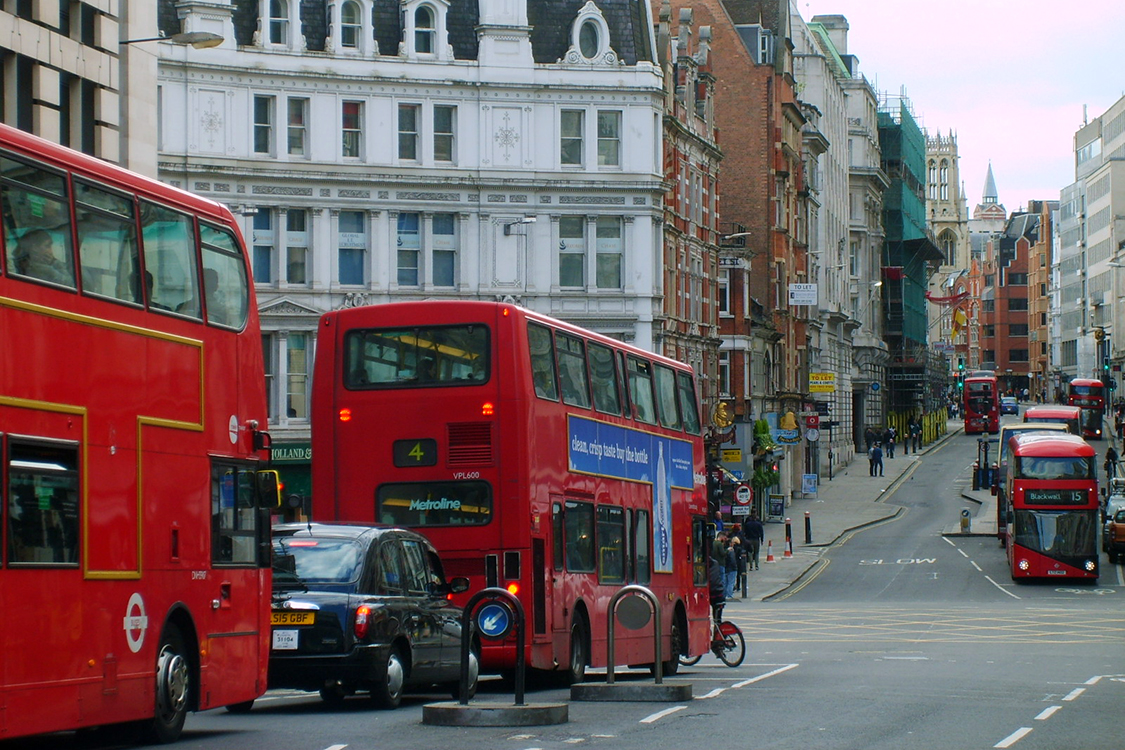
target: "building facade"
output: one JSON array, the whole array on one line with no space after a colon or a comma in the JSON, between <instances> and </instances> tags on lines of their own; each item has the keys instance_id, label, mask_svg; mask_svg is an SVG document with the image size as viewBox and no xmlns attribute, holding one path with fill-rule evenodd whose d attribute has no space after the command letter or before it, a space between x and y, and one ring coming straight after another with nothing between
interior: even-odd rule
<instances>
[{"instance_id":1,"label":"building facade","mask_svg":"<svg viewBox=\"0 0 1125 750\"><path fill-rule=\"evenodd\" d=\"M160 178L228 204L241 214L253 257L270 391L270 421L277 456L293 460L286 486L297 495L307 491L311 371L319 314L343 306L411 299L490 299L511 301L653 350L664 343L658 330L664 318L662 199L665 188L661 144L665 91L656 55L653 17L642 0L526 0L450 3L445 0L229 0L197 4L159 0L159 24L164 36L204 30L224 37L221 47L173 54L160 47L158 129ZM717 211L713 192L707 210Z\"/></svg>"}]
</instances>

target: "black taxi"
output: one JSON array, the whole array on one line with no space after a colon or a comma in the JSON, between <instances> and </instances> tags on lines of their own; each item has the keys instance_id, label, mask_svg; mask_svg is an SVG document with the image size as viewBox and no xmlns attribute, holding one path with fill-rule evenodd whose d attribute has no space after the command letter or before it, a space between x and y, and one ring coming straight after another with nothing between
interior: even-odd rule
<instances>
[{"instance_id":1,"label":"black taxi","mask_svg":"<svg viewBox=\"0 0 1125 750\"><path fill-rule=\"evenodd\" d=\"M353 693L366 692L383 708L397 708L406 689L439 686L459 696L462 610L448 599L451 593L467 590L469 580L458 577L447 583L437 551L424 537L410 530L388 527L310 523L277 524L272 531L273 589L269 687L318 691L324 700L337 703ZM475 645L469 660L469 696L475 694L479 665Z\"/></svg>"}]
</instances>

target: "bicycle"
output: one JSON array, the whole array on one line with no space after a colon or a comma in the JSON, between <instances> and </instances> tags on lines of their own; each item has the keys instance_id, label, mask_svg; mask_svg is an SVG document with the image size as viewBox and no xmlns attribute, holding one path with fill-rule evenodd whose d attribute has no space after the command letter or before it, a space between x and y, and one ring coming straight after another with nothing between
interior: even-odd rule
<instances>
[{"instance_id":1,"label":"bicycle","mask_svg":"<svg viewBox=\"0 0 1125 750\"><path fill-rule=\"evenodd\" d=\"M745 640L742 632L739 627L732 622L722 620L723 604L712 607L711 631L712 635L710 649L724 664L730 667L737 667L742 663L745 657ZM688 656L680 655L679 660L680 664L686 666L693 666L701 660L702 654L694 656Z\"/></svg>"}]
</instances>

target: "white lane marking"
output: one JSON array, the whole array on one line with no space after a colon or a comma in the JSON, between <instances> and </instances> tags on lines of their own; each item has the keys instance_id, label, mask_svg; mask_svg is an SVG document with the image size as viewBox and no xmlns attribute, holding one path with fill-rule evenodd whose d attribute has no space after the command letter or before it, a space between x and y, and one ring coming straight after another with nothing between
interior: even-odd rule
<instances>
[{"instance_id":1,"label":"white lane marking","mask_svg":"<svg viewBox=\"0 0 1125 750\"><path fill-rule=\"evenodd\" d=\"M991 583L1004 593L1016 599L1020 599L1022 598L1008 591L993 579L989 576L986 575L985 578Z\"/></svg>"},{"instance_id":2,"label":"white lane marking","mask_svg":"<svg viewBox=\"0 0 1125 750\"><path fill-rule=\"evenodd\" d=\"M346 744L335 744L324 749L327 750L345 750L343 749L349 746Z\"/></svg>"},{"instance_id":3,"label":"white lane marking","mask_svg":"<svg viewBox=\"0 0 1125 750\"><path fill-rule=\"evenodd\" d=\"M1042 712L1035 717L1035 720L1045 720L1061 709L1063 707L1055 705L1043 710Z\"/></svg>"},{"instance_id":4,"label":"white lane marking","mask_svg":"<svg viewBox=\"0 0 1125 750\"><path fill-rule=\"evenodd\" d=\"M1077 688L1071 691L1068 695L1061 699L1065 702L1073 701L1085 692L1086 688Z\"/></svg>"},{"instance_id":5,"label":"white lane marking","mask_svg":"<svg viewBox=\"0 0 1125 750\"><path fill-rule=\"evenodd\" d=\"M995 748L1009 748L1014 744L1032 731L1032 728L1028 727L1023 727L1010 735L1000 742L993 746Z\"/></svg>"},{"instance_id":6,"label":"white lane marking","mask_svg":"<svg viewBox=\"0 0 1125 750\"><path fill-rule=\"evenodd\" d=\"M979 572L983 572L983 571L978 564L974 561L970 560L971 565Z\"/></svg>"},{"instance_id":7,"label":"white lane marking","mask_svg":"<svg viewBox=\"0 0 1125 750\"><path fill-rule=\"evenodd\" d=\"M960 549L956 550L964 557L967 558L969 557L967 553Z\"/></svg>"},{"instance_id":8,"label":"white lane marking","mask_svg":"<svg viewBox=\"0 0 1125 750\"><path fill-rule=\"evenodd\" d=\"M655 722L664 717L687 708L686 704L669 708L664 710L650 715L642 719L640 723L650 724Z\"/></svg>"},{"instance_id":9,"label":"white lane marking","mask_svg":"<svg viewBox=\"0 0 1125 750\"><path fill-rule=\"evenodd\" d=\"M1095 676L1087 680L1084 684L1089 685L1095 685L1101 680L1102 676L1098 675L1100 676Z\"/></svg>"},{"instance_id":10,"label":"white lane marking","mask_svg":"<svg viewBox=\"0 0 1125 750\"><path fill-rule=\"evenodd\" d=\"M723 687L714 689L698 698L700 700L712 698L722 694L722 693L726 691L727 687Z\"/></svg>"},{"instance_id":11,"label":"white lane marking","mask_svg":"<svg viewBox=\"0 0 1125 750\"><path fill-rule=\"evenodd\" d=\"M948 538L943 536L944 537L941 537L945 542L956 548L956 544Z\"/></svg>"},{"instance_id":12,"label":"white lane marking","mask_svg":"<svg viewBox=\"0 0 1125 750\"><path fill-rule=\"evenodd\" d=\"M779 668L767 673L736 683L731 687L738 688L758 682L785 672L795 668L799 666L799 664L794 663Z\"/></svg>"}]
</instances>

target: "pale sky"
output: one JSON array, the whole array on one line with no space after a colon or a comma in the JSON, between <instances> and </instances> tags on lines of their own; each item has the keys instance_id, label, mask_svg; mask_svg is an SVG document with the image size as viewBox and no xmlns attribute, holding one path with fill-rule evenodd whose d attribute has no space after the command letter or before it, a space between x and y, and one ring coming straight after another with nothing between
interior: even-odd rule
<instances>
[{"instance_id":1,"label":"pale sky","mask_svg":"<svg viewBox=\"0 0 1125 750\"><path fill-rule=\"evenodd\" d=\"M1090 120L1097 118L1125 94L1125 0L1077 0L1069 4L1037 0L792 0L806 22L816 15L844 15L849 22L848 53L859 57L859 70L880 93L898 94L903 87L919 123L930 135L956 133L964 194L969 212L981 201L988 165L992 164L1000 203L1011 213L1033 199L1058 200L1060 189L1074 182L1073 135L1083 125L1083 106Z\"/></svg>"}]
</instances>

